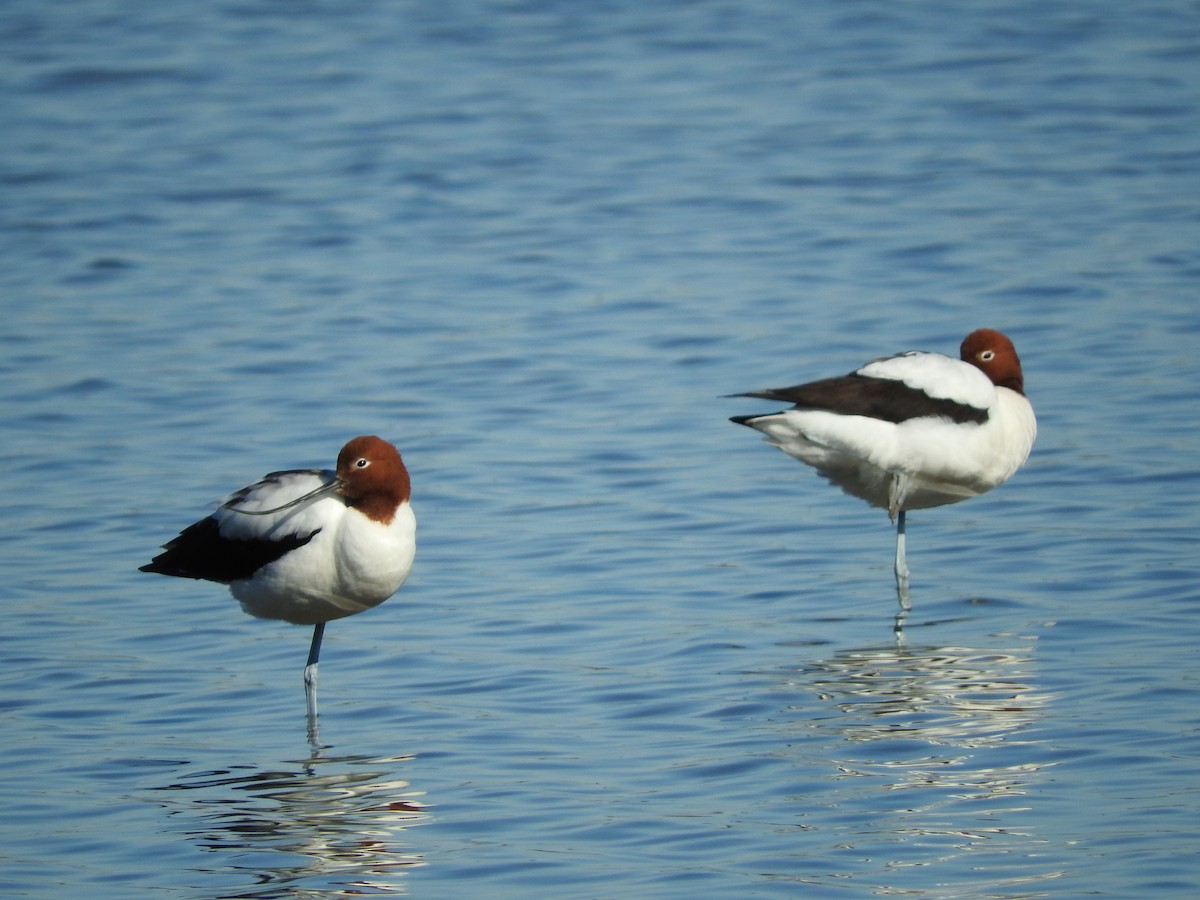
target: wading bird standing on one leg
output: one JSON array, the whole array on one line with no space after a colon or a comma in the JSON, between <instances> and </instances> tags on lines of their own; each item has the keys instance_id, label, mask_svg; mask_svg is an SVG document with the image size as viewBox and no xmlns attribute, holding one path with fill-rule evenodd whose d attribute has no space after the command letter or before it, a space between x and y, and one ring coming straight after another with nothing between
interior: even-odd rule
<instances>
[{"instance_id":1,"label":"wading bird standing on one leg","mask_svg":"<svg viewBox=\"0 0 1200 900\"><path fill-rule=\"evenodd\" d=\"M348 441L339 454L336 470L305 469L275 472L232 495L217 511L185 529L140 571L225 583L246 612L254 616L315 626L304 676L311 724L316 716L315 689L318 661L325 623L375 607L396 592L409 574L415 554L415 519L409 504L411 480L396 447L376 436L360 436Z\"/></svg>"},{"instance_id":2,"label":"wading bird standing on one leg","mask_svg":"<svg viewBox=\"0 0 1200 900\"><path fill-rule=\"evenodd\" d=\"M1025 396L1022 369L1012 341L996 330L982 329L970 333L961 344L959 360L928 352L910 352L873 361L850 374L785 388L737 395L794 403L793 408L771 414L733 417L732 421L764 432L767 442L816 469L824 477L848 493L887 510L897 527L895 572L902 613L909 608L909 573L905 557L905 511L928 508L970 499L1003 483L1026 461L1036 434L1036 418Z\"/></svg>"}]
</instances>

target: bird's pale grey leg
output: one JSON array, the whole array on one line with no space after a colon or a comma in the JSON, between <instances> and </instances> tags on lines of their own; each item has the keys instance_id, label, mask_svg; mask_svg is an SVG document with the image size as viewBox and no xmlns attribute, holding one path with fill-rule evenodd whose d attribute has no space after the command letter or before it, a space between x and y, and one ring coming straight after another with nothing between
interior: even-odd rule
<instances>
[{"instance_id":1,"label":"bird's pale grey leg","mask_svg":"<svg viewBox=\"0 0 1200 900\"><path fill-rule=\"evenodd\" d=\"M909 571L906 560L905 546L906 542L906 512L903 505L907 495L908 477L905 473L897 473L893 475L889 493L889 515L896 524L897 536L895 564L895 573L898 596L902 614L906 614L911 607L909 592ZM901 626L900 618L897 619L897 629Z\"/></svg>"},{"instance_id":2,"label":"bird's pale grey leg","mask_svg":"<svg viewBox=\"0 0 1200 900\"><path fill-rule=\"evenodd\" d=\"M904 510L900 510L897 516L897 543L896 548L895 571L899 601L902 611L907 612L911 607L909 592L909 571L906 560L905 546L906 540L905 530L906 526Z\"/></svg>"},{"instance_id":3,"label":"bird's pale grey leg","mask_svg":"<svg viewBox=\"0 0 1200 900\"><path fill-rule=\"evenodd\" d=\"M319 657L325 624L324 622L314 625L314 631L307 662L304 672L304 678L309 719L311 728L317 715L316 700L316 691Z\"/></svg>"}]
</instances>

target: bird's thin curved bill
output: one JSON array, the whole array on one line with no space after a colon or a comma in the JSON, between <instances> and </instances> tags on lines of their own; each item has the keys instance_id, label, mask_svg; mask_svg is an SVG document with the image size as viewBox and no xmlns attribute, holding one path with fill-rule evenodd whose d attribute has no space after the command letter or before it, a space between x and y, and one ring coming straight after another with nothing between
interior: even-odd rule
<instances>
[{"instance_id":1,"label":"bird's thin curved bill","mask_svg":"<svg viewBox=\"0 0 1200 900\"><path fill-rule=\"evenodd\" d=\"M261 510L251 510L243 509L231 504L227 504L226 509L245 515L267 515L277 513L294 507L314 499L336 491L343 485L339 478L335 480L288 502L273 508Z\"/></svg>"}]
</instances>

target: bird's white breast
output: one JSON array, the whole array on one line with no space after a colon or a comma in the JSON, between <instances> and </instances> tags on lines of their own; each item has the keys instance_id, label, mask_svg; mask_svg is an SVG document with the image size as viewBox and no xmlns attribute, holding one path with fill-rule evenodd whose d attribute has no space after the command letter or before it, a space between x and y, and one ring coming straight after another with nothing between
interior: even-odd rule
<instances>
[{"instance_id":1,"label":"bird's white breast","mask_svg":"<svg viewBox=\"0 0 1200 900\"><path fill-rule=\"evenodd\" d=\"M1004 482L1025 462L1036 434L1036 424L1031 406L1025 397L1007 388L994 388L985 423L956 423L944 417L922 417L895 423L863 416L850 416L818 410L792 409L754 420L754 426L766 434L769 442L811 466L847 492L879 507L887 508L892 474L903 473L910 477L905 509L917 509L953 503L986 492Z\"/></svg>"},{"instance_id":2,"label":"bird's white breast","mask_svg":"<svg viewBox=\"0 0 1200 900\"><path fill-rule=\"evenodd\" d=\"M389 525L378 523L336 499L323 499L289 517L285 514L274 526L275 530L298 528L297 533L311 532L313 526L321 528L312 540L259 570L253 577L230 584L231 591L248 613L259 617L280 619L299 624L312 624L351 615L379 604L395 593L407 578L415 555L415 517L408 503L401 503Z\"/></svg>"}]
</instances>

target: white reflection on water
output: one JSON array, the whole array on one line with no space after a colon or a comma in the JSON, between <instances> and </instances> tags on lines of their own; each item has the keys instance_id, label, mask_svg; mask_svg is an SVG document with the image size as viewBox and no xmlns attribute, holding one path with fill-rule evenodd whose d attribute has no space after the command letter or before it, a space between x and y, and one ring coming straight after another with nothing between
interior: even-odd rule
<instances>
[{"instance_id":1,"label":"white reflection on water","mask_svg":"<svg viewBox=\"0 0 1200 900\"><path fill-rule=\"evenodd\" d=\"M1031 732L1055 697L1036 686L1030 654L1019 648L912 647L901 644L845 651L803 667L788 678L788 687L812 692L825 712L815 715L811 696L791 707L815 740L827 748L820 758L834 766L829 779L839 786L824 804L852 814L841 837L842 848L889 846L881 863L885 890L925 892L905 879L904 870L932 866L944 869L949 877L938 885L939 897L977 896L978 886L963 879L965 872L984 868L995 875L992 885L1011 890L1063 876L1042 858L1053 837L1038 834L1035 783L1053 762Z\"/></svg>"},{"instance_id":2,"label":"white reflection on water","mask_svg":"<svg viewBox=\"0 0 1200 900\"><path fill-rule=\"evenodd\" d=\"M846 651L806 667L804 682L818 690L822 699L833 702L844 715L820 721L819 726L832 728L850 742L913 737L926 742L968 748L999 745L1040 717L1053 696L1030 684L1031 659L1024 651L949 647L911 647L899 645Z\"/></svg>"},{"instance_id":3,"label":"white reflection on water","mask_svg":"<svg viewBox=\"0 0 1200 900\"><path fill-rule=\"evenodd\" d=\"M261 771L249 766L190 774L159 790L178 793L167 803L173 815L185 817L184 834L202 848L224 856L224 861L209 870L231 874L248 885L221 896L266 900L278 897L328 897L405 893L404 873L425 863L423 857L409 848L403 840L405 830L429 820L419 793L408 782L394 777L395 769L412 758L321 757L317 752L309 759L291 764L294 768Z\"/></svg>"}]
</instances>

